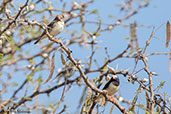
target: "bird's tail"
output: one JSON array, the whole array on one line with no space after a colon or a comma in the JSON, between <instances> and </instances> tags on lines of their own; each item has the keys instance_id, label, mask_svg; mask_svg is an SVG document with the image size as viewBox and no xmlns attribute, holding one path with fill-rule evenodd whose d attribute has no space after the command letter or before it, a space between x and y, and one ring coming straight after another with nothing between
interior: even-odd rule
<instances>
[{"instance_id":1,"label":"bird's tail","mask_svg":"<svg viewBox=\"0 0 171 114\"><path fill-rule=\"evenodd\" d=\"M62 73L59 73L52 81L56 80L57 78L58 80L62 77Z\"/></svg>"},{"instance_id":2,"label":"bird's tail","mask_svg":"<svg viewBox=\"0 0 171 114\"><path fill-rule=\"evenodd\" d=\"M37 37L36 39L38 39L33 43L36 44L41 40L41 37Z\"/></svg>"}]
</instances>

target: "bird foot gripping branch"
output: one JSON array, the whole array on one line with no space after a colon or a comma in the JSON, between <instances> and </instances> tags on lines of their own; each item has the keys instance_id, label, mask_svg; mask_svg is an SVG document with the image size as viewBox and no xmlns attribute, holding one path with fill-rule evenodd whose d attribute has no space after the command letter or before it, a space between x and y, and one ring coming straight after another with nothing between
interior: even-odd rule
<instances>
[{"instance_id":1,"label":"bird foot gripping branch","mask_svg":"<svg viewBox=\"0 0 171 114\"><path fill-rule=\"evenodd\" d=\"M59 38L55 39L57 38L52 38L52 41L56 41L54 42L61 44L62 42L63 41Z\"/></svg>"},{"instance_id":2,"label":"bird foot gripping branch","mask_svg":"<svg viewBox=\"0 0 171 114\"><path fill-rule=\"evenodd\" d=\"M109 100L114 102L115 104L117 101L117 99L113 96L108 96L108 95L106 96L110 99Z\"/></svg>"}]
</instances>

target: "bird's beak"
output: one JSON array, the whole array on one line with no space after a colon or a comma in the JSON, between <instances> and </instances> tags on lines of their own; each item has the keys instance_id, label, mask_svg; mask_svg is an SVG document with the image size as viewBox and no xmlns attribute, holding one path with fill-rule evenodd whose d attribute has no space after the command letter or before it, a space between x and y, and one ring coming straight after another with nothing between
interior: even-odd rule
<instances>
[{"instance_id":1,"label":"bird's beak","mask_svg":"<svg viewBox=\"0 0 171 114\"><path fill-rule=\"evenodd\" d=\"M118 76L116 75L112 75L113 80L114 79L118 78Z\"/></svg>"},{"instance_id":2,"label":"bird's beak","mask_svg":"<svg viewBox=\"0 0 171 114\"><path fill-rule=\"evenodd\" d=\"M62 15L57 15L57 17L60 21L61 20L65 17Z\"/></svg>"}]
</instances>

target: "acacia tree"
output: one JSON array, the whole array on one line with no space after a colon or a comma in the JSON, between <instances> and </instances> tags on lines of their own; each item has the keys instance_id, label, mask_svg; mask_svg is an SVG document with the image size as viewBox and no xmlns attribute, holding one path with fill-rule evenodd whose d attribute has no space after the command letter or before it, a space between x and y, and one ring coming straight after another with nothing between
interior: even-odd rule
<instances>
[{"instance_id":1,"label":"acacia tree","mask_svg":"<svg viewBox=\"0 0 171 114\"><path fill-rule=\"evenodd\" d=\"M117 111L121 113L141 113L141 111L145 113L162 113L166 114L171 112L169 95L157 91L164 85L165 81L162 81L158 84L153 84L153 77L158 74L149 68L148 57L155 55L156 58L159 55L169 55L171 52L149 52L149 47L153 39L157 37L156 34L159 28L154 27L151 34L149 34L149 38L144 39L145 44L140 44L137 30L142 27L147 28L152 26L141 25L131 18L150 5L150 1L140 1L126 0L115 7L124 15L115 18L114 14L108 16L113 22L106 22L103 15L99 13L99 9L95 4L99 1L91 0L81 2L81 0L67 1L62 0L58 1L32 0L19 1L7 0L2 0L0 6L0 78L0 82L1 86L0 91L0 98L1 114L6 112L27 111L33 113L71 113L67 110L72 106L73 99L69 99L70 104L66 100L69 94L75 92L76 89L80 88L78 91L83 93L79 95L75 94L78 100L77 109L74 109L75 113L106 113L105 109L111 109L107 112L111 113ZM122 79L126 79L130 87L135 87L134 93L131 98L127 98L121 94L115 95L116 101L109 99L106 92L101 89L104 85L110 74L118 75ZM115 27L125 27L130 29L130 36L125 35L127 43L126 45L120 45L120 49L110 49L110 46L102 44L105 33L110 34L117 29ZM68 35L61 34L60 37L61 41L57 40L50 35L47 30L47 25L49 22L56 14L63 14L65 18L66 27L64 33ZM57 68L64 66L69 62L73 63L77 69L76 74L69 78L61 78L60 80L52 82L52 76L58 75ZM48 39L41 41L38 45L34 45L35 37L42 33L45 29ZM116 68L113 63L117 63L119 67L121 61L124 60L129 63L131 59L135 60L126 68ZM107 106L101 106L100 101L99 94L102 94L106 100L110 102ZM168 21L167 26L167 41L166 48L169 44L170 32L170 25ZM118 50L119 53L114 55L110 50L114 51ZM50 100L51 98L52 102L42 102L45 100ZM98 52L100 51L103 56L99 57ZM111 41L116 41L111 36ZM54 95L56 91L59 95ZM126 25L125 21L129 21ZM140 77L142 74L144 78Z\"/></svg>"}]
</instances>

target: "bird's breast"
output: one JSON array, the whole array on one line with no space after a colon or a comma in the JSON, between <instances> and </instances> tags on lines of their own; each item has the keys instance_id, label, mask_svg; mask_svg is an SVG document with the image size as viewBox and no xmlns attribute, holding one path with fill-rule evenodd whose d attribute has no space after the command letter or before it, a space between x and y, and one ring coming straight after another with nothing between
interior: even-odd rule
<instances>
[{"instance_id":1,"label":"bird's breast","mask_svg":"<svg viewBox=\"0 0 171 114\"><path fill-rule=\"evenodd\" d=\"M53 28L51 32L52 35L55 36L62 32L62 31L64 28L64 22L59 22L55 23Z\"/></svg>"},{"instance_id":2,"label":"bird's breast","mask_svg":"<svg viewBox=\"0 0 171 114\"><path fill-rule=\"evenodd\" d=\"M116 86L111 83L110 82L108 89L107 88L108 94L108 95L112 95L116 93L118 91L119 87L120 86Z\"/></svg>"}]
</instances>

